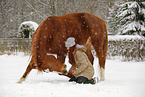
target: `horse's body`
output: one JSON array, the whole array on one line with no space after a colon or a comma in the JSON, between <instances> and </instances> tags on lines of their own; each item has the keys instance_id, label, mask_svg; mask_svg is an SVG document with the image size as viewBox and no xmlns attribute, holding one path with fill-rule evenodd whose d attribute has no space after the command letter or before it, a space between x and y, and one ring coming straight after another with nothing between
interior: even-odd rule
<instances>
[{"instance_id":1,"label":"horse's body","mask_svg":"<svg viewBox=\"0 0 145 97\"><path fill-rule=\"evenodd\" d=\"M104 72L105 66L105 62L107 53L108 41L107 30L106 26L105 21L89 13L71 13L73 14L69 14L61 16L51 16L46 19L40 24L32 38L32 55L33 63L37 66L38 70L41 66L45 58L46 54L46 53L50 53L57 54L57 58L60 62L64 63L65 62L65 58L68 52L66 47L65 46L65 41L70 37L74 37L75 39L76 44L85 45L89 37L90 37L91 44L92 44L95 50L99 60L99 63L101 70L100 80L105 80Z\"/></svg>"}]
</instances>

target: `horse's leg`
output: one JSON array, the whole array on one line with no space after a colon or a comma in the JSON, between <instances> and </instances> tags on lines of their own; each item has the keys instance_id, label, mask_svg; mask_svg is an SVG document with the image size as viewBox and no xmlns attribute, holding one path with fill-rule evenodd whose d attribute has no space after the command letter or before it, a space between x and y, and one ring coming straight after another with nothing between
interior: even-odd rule
<instances>
[{"instance_id":1,"label":"horse's leg","mask_svg":"<svg viewBox=\"0 0 145 97\"><path fill-rule=\"evenodd\" d=\"M96 51L98 57L100 68L100 81L104 81L105 79L105 58L103 53L103 49L102 48Z\"/></svg>"},{"instance_id":2,"label":"horse's leg","mask_svg":"<svg viewBox=\"0 0 145 97\"><path fill-rule=\"evenodd\" d=\"M70 46L68 53L69 62L71 65L75 65L75 61L73 56L74 48L75 50L75 45L71 47Z\"/></svg>"},{"instance_id":3,"label":"horse's leg","mask_svg":"<svg viewBox=\"0 0 145 97\"><path fill-rule=\"evenodd\" d=\"M66 62L65 61L66 56L67 54L67 50L64 52L62 51L57 54L57 59L62 63Z\"/></svg>"},{"instance_id":4,"label":"horse's leg","mask_svg":"<svg viewBox=\"0 0 145 97\"><path fill-rule=\"evenodd\" d=\"M102 42L96 41L91 43L93 44L91 45L93 45L97 55L99 61L100 69L100 81L104 81L105 79L105 58L103 49L103 45Z\"/></svg>"},{"instance_id":5,"label":"horse's leg","mask_svg":"<svg viewBox=\"0 0 145 97\"><path fill-rule=\"evenodd\" d=\"M94 58L94 57L91 51L91 42L88 42L85 47L87 48L87 49L86 53L89 59L93 66Z\"/></svg>"},{"instance_id":6,"label":"horse's leg","mask_svg":"<svg viewBox=\"0 0 145 97\"><path fill-rule=\"evenodd\" d=\"M18 82L16 83L22 83L24 80L25 82L25 80L27 76L30 72L32 69L32 63L33 65L32 58L25 72Z\"/></svg>"},{"instance_id":7,"label":"horse's leg","mask_svg":"<svg viewBox=\"0 0 145 97\"><path fill-rule=\"evenodd\" d=\"M103 47L101 51L103 52L102 59L102 63L101 61L102 65L100 65L101 70L100 75L101 73L100 78L100 80L103 81L105 80L105 65L107 53L108 47L108 38L107 33L104 34L106 34L104 38ZM101 56L100 55L100 57L101 57Z\"/></svg>"}]
</instances>

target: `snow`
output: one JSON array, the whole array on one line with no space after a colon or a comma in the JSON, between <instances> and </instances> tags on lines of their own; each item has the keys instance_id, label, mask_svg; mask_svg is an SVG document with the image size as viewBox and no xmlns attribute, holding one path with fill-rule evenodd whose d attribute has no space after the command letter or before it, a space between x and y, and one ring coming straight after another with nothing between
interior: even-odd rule
<instances>
[{"instance_id":1,"label":"snow","mask_svg":"<svg viewBox=\"0 0 145 97\"><path fill-rule=\"evenodd\" d=\"M142 2L143 5L145 5L145 2Z\"/></svg>"},{"instance_id":2,"label":"snow","mask_svg":"<svg viewBox=\"0 0 145 97\"><path fill-rule=\"evenodd\" d=\"M130 8L135 7L133 8L137 7L138 3L136 2L132 2L129 4L132 4L127 7Z\"/></svg>"},{"instance_id":3,"label":"snow","mask_svg":"<svg viewBox=\"0 0 145 97\"><path fill-rule=\"evenodd\" d=\"M130 23L129 23L126 25L121 26L124 27L122 29L122 33L126 33L126 32L134 30L132 31L136 31L135 27L136 29L136 27L141 29L141 31L145 31L145 29L144 25L142 25L139 23L135 21Z\"/></svg>"},{"instance_id":4,"label":"snow","mask_svg":"<svg viewBox=\"0 0 145 97\"><path fill-rule=\"evenodd\" d=\"M132 2L127 2L125 3L120 5L120 6L125 7L125 6L130 4Z\"/></svg>"},{"instance_id":5,"label":"snow","mask_svg":"<svg viewBox=\"0 0 145 97\"><path fill-rule=\"evenodd\" d=\"M131 39L135 40L138 39L145 40L145 38L143 36L137 35L109 35L108 38L108 40L113 41L122 40L126 40L124 39L128 40L132 40Z\"/></svg>"},{"instance_id":6,"label":"snow","mask_svg":"<svg viewBox=\"0 0 145 97\"><path fill-rule=\"evenodd\" d=\"M21 29L22 25L25 25L26 24L30 26L30 28L36 30L37 29L39 25L35 22L31 21L24 21L26 22L22 22L19 27L19 33L20 31L20 27Z\"/></svg>"},{"instance_id":7,"label":"snow","mask_svg":"<svg viewBox=\"0 0 145 97\"><path fill-rule=\"evenodd\" d=\"M136 31L135 27L139 24L135 23L137 22L135 21L128 24L129 25L124 25L122 32L122 33L126 33L128 31L132 31L132 30Z\"/></svg>"},{"instance_id":8,"label":"snow","mask_svg":"<svg viewBox=\"0 0 145 97\"><path fill-rule=\"evenodd\" d=\"M135 7L133 8L137 7L138 3L133 1L131 2L127 2L121 5L123 7L125 7L127 4L128 8L130 8Z\"/></svg>"},{"instance_id":9,"label":"snow","mask_svg":"<svg viewBox=\"0 0 145 97\"><path fill-rule=\"evenodd\" d=\"M143 19L139 18L139 16L135 14L139 13L141 17L145 17L145 10L139 3L135 1L130 1L132 2L128 2L118 5L116 5L113 7L112 8L109 13L110 13L110 15L108 19L108 27L109 27L108 31L115 34L115 33L122 34L138 34L143 35L143 34L145 31L145 27ZM143 4L145 3L143 2L139 2Z\"/></svg>"},{"instance_id":10,"label":"snow","mask_svg":"<svg viewBox=\"0 0 145 97\"><path fill-rule=\"evenodd\" d=\"M133 12L130 10L124 10L126 11L122 11L120 14L119 12L117 17L123 17L127 14L129 13L134 15L132 16L135 16L134 12ZM129 15L129 17L130 17L130 16Z\"/></svg>"},{"instance_id":11,"label":"snow","mask_svg":"<svg viewBox=\"0 0 145 97\"><path fill-rule=\"evenodd\" d=\"M37 70L32 70L28 76L28 77L24 83L20 84L16 83L22 75L26 69L27 66L30 60L30 56L24 56L24 54L20 53L16 55L0 55L0 67L1 65L0 72L0 97L123 97L145 97L145 91L145 62L132 62L134 61L127 62L123 62L117 59L111 60L112 59L107 59L106 64L106 80L102 82L96 83L95 85L87 84L88 85L81 84L77 84L72 82L68 82L69 78L62 76L58 75L56 72L48 73L38 73ZM96 69L98 62L96 58L94 63L95 71L95 78L98 74L99 71ZM68 62L68 58L66 58L66 62L64 63L68 64L68 65L67 69L71 68Z\"/></svg>"},{"instance_id":12,"label":"snow","mask_svg":"<svg viewBox=\"0 0 145 97\"><path fill-rule=\"evenodd\" d=\"M26 22L22 22L19 27L18 29L18 33L17 37L22 38L27 38L25 37L26 35L24 33L26 29L29 30L29 37L30 39L38 27L39 26L36 22L30 21L24 21ZM25 29L25 30L24 31L24 29Z\"/></svg>"}]
</instances>

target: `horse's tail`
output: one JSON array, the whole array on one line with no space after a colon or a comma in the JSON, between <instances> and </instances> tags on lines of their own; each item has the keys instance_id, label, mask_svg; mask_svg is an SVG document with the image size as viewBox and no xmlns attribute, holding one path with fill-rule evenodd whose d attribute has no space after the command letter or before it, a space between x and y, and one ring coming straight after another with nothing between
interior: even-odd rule
<instances>
[{"instance_id":1,"label":"horse's tail","mask_svg":"<svg viewBox=\"0 0 145 97\"><path fill-rule=\"evenodd\" d=\"M104 41L103 48L105 60L106 60L107 53L108 47L108 37L106 24L105 22L104 27L104 32L105 30L104 37Z\"/></svg>"}]
</instances>

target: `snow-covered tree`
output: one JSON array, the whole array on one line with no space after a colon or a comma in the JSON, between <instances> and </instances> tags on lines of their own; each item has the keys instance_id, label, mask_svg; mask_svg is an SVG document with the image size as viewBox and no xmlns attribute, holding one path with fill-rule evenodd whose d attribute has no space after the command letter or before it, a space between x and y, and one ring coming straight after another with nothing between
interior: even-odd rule
<instances>
[{"instance_id":1,"label":"snow-covered tree","mask_svg":"<svg viewBox=\"0 0 145 97\"><path fill-rule=\"evenodd\" d=\"M108 19L109 21L107 22L111 25L108 26L111 28L108 30L116 34L117 32L117 34L126 35L126 34L131 35L132 33L132 35L136 34L145 36L145 2L144 2L141 0L133 0L129 2L127 2L125 3L114 7L114 9L109 12L111 13L109 18Z\"/></svg>"},{"instance_id":2,"label":"snow-covered tree","mask_svg":"<svg viewBox=\"0 0 145 97\"><path fill-rule=\"evenodd\" d=\"M32 21L26 21L22 23L21 23L18 30L18 34L17 37L20 38L32 38L32 36L37 28L38 28L38 24Z\"/></svg>"},{"instance_id":3,"label":"snow-covered tree","mask_svg":"<svg viewBox=\"0 0 145 97\"><path fill-rule=\"evenodd\" d=\"M107 19L108 30L109 32L107 33L114 34L118 34L118 27L120 27L119 22L118 24L119 21L117 17L116 16L118 13L119 7L120 9L120 4L121 4L125 3L121 0L117 1L119 2L115 2L114 7L113 5L110 9L109 7L109 15Z\"/></svg>"},{"instance_id":4,"label":"snow-covered tree","mask_svg":"<svg viewBox=\"0 0 145 97\"><path fill-rule=\"evenodd\" d=\"M16 37L17 31L20 24L25 21L34 21L40 24L43 20L49 16L53 16L54 15L58 16L70 13L79 12L88 12L93 14L105 20L108 14L108 7L109 7L115 4L113 3L119 0L0 0L0 38L5 38Z\"/></svg>"}]
</instances>

